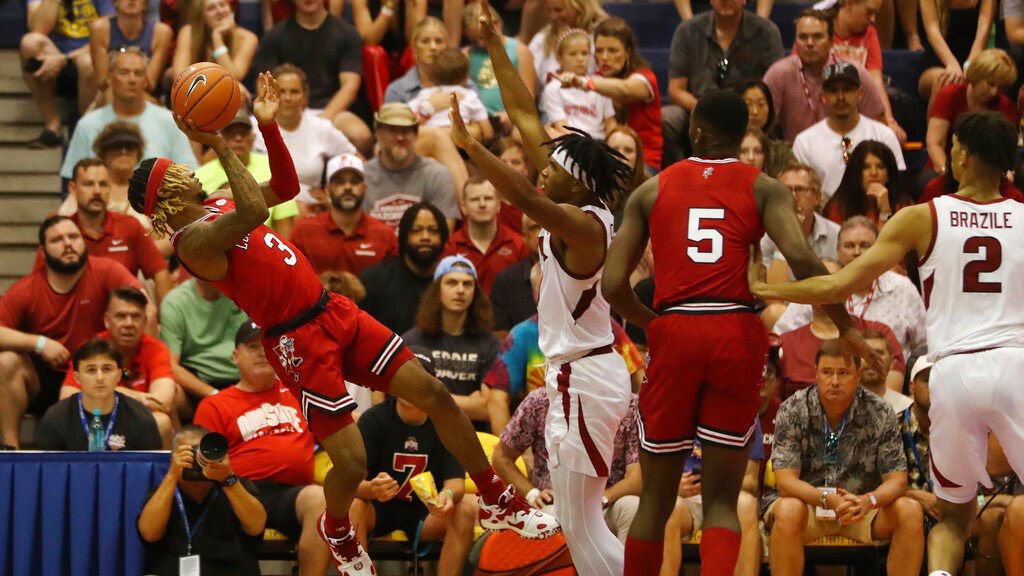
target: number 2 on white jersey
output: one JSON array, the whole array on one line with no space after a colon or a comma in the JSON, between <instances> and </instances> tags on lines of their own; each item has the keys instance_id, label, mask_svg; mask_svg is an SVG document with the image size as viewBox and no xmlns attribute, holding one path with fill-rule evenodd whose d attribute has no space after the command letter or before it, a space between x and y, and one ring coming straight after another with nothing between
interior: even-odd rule
<instances>
[{"instance_id":1,"label":"number 2 on white jersey","mask_svg":"<svg viewBox=\"0 0 1024 576\"><path fill-rule=\"evenodd\" d=\"M723 256L724 244L724 238L719 230L712 228L701 228L701 220L724 220L726 211L722 208L689 208L687 239L694 243L710 241L710 250L702 251L700 245L692 245L687 247L687 255L694 263L709 264L719 261Z\"/></svg>"},{"instance_id":2,"label":"number 2 on white jersey","mask_svg":"<svg viewBox=\"0 0 1024 576\"><path fill-rule=\"evenodd\" d=\"M284 260L285 264L293 267L297 262L297 257L292 249L273 233L267 232L264 237L264 242L267 247L272 248L276 248L288 255Z\"/></svg>"}]
</instances>

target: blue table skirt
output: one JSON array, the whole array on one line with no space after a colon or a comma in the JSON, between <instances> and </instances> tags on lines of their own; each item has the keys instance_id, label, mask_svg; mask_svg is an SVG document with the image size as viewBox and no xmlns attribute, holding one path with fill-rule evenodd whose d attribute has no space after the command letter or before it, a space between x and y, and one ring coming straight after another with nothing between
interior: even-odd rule
<instances>
[{"instance_id":1,"label":"blue table skirt","mask_svg":"<svg viewBox=\"0 0 1024 576\"><path fill-rule=\"evenodd\" d=\"M0 452L0 576L137 576L142 573L144 558L143 544L136 529L136 521L149 491L161 481L169 465L169 452Z\"/></svg>"}]
</instances>

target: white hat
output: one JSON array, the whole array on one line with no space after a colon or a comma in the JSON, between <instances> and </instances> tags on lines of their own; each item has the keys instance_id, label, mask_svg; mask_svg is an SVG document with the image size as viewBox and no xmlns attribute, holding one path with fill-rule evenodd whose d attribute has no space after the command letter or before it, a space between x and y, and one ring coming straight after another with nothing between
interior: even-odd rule
<instances>
[{"instance_id":1,"label":"white hat","mask_svg":"<svg viewBox=\"0 0 1024 576\"><path fill-rule=\"evenodd\" d=\"M934 362L930 361L927 356L922 356L918 357L913 366L911 372L911 376L910 378L912 382L917 376L919 374L925 370L931 368L934 364Z\"/></svg>"},{"instance_id":2,"label":"white hat","mask_svg":"<svg viewBox=\"0 0 1024 576\"><path fill-rule=\"evenodd\" d=\"M330 159L327 164L326 174L328 182L337 172L346 169L350 169L355 171L364 176L364 161L354 154L346 153Z\"/></svg>"}]
</instances>

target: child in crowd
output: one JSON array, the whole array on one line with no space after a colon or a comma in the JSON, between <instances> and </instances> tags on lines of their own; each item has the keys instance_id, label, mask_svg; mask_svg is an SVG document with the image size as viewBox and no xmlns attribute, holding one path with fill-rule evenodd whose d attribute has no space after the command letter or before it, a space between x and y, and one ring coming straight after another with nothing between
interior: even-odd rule
<instances>
[{"instance_id":1,"label":"child in crowd","mask_svg":"<svg viewBox=\"0 0 1024 576\"><path fill-rule=\"evenodd\" d=\"M451 123L447 110L450 106L450 94L454 91L458 96L461 114L464 119L471 134L480 141L489 141L493 136L493 129L488 117L487 109L469 81L469 60L458 48L448 48L437 55L431 73L437 85L423 88L408 104L420 117L421 126L433 128L451 128Z\"/></svg>"},{"instance_id":2,"label":"child in crowd","mask_svg":"<svg viewBox=\"0 0 1024 576\"><path fill-rule=\"evenodd\" d=\"M541 111L545 119L546 127L553 138L565 134L567 127L575 128L603 141L607 132L616 126L614 106L612 100L592 90L592 84L588 84L582 88L573 87L568 80L565 84L557 74L551 74L541 96ZM586 77L591 56L591 45L589 33L581 29L573 28L562 33L557 42L556 54L560 67L560 72L571 72L574 77Z\"/></svg>"}]
</instances>

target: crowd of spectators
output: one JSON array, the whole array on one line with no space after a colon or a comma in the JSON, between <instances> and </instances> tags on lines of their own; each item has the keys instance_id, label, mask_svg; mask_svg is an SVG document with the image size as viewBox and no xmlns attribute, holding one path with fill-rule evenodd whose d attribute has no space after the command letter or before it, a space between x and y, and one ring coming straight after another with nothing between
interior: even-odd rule
<instances>
[{"instance_id":1,"label":"crowd of spectators","mask_svg":"<svg viewBox=\"0 0 1024 576\"><path fill-rule=\"evenodd\" d=\"M322 574L330 556L314 525L325 499L314 478L314 442L300 406L277 379L255 338L259 331L233 303L175 261L169 243L150 237L151 222L127 206L128 177L142 159L161 155L191 167L208 195L229 184L220 160L180 132L164 102L174 76L196 61L214 61L228 70L249 97L255 72L271 70L281 89L278 122L300 179L301 194L271 211L267 224L308 258L327 289L344 294L414 347L481 432L497 435L494 467L536 507L552 504L543 433L547 404L537 323L539 226L508 203L459 153L449 138L452 91L473 136L487 143L500 159L536 184L539 177L505 110L493 65L479 34L481 3L444 0L352 0L350 23L337 0L261 0L262 31L239 24L238 3L227 0L161 0L158 15L139 0L29 0L27 29L20 46L24 78L45 122L33 148L63 147L64 201L40 226L35 268L0 298L0 443L6 449L25 448L20 432L26 413L38 418L34 444L49 451L89 448L88 415L99 410L108 450L172 449L170 469L137 522L153 572L169 570L186 548L202 553L203 571L234 558L251 567L265 526L295 541L301 574ZM608 15L597 0L527 0L490 8L505 50L532 95L552 138L575 129L606 140L634 169L626 193L689 153L689 115L701 96L714 88L734 89L747 104L750 124L738 158L789 186L807 243L834 273L868 249L897 210L956 190L949 164L952 126L966 111L996 110L1017 124L1023 102L1016 94L1024 9L1008 0L997 23L993 1L890 0L827 0L798 14L791 51L771 18L772 0L758 0L755 13L740 0L713 0L704 12L675 0L682 21L671 38L665 98L628 22ZM821 308L766 301L760 316L774 343L765 371L758 425L739 507L744 540L737 575L758 573L764 533L773 574L801 574L804 544L829 535L865 543L890 540L889 574L917 574L925 553L925 536L937 513L928 458L928 346L917 262L910 259L847 300L846 308L885 363L881 372L837 346L838 331ZM366 441L369 474L351 511L363 537L420 529L423 540L443 538L442 572L460 570L471 545L476 502L424 414L402 400L361 393L358 425ZM1008 544L1024 532L1024 501L1007 489L980 513L977 573L1024 570L1024 553ZM632 409L619 428L604 510L612 531L624 539L640 493L637 423ZM679 572L679 544L701 529L699 447L689 459L667 532L664 574ZM249 109L245 104L221 132L257 182L270 178L269 161ZM885 73L882 47L924 50L916 94L901 94ZM644 333L613 319L616 351L625 358L636 392L644 381ZM229 456L220 462L198 462L193 448L208 431L226 436ZM767 236L759 246L771 282L789 282L793 273ZM408 479L424 469L432 471L441 493L427 507L416 501ZM654 292L649 257L632 277L638 294L649 303ZM186 541L178 524L210 512L205 537ZM910 98L927 110L927 122L904 118L895 103ZM994 478L1012 474L994 441L989 462ZM1006 197L1024 201L1010 173L1000 189ZM514 462L524 454L532 464L524 475ZM60 113L60 99L71 100L72 118ZM927 124L921 135L903 127Z\"/></svg>"}]
</instances>

